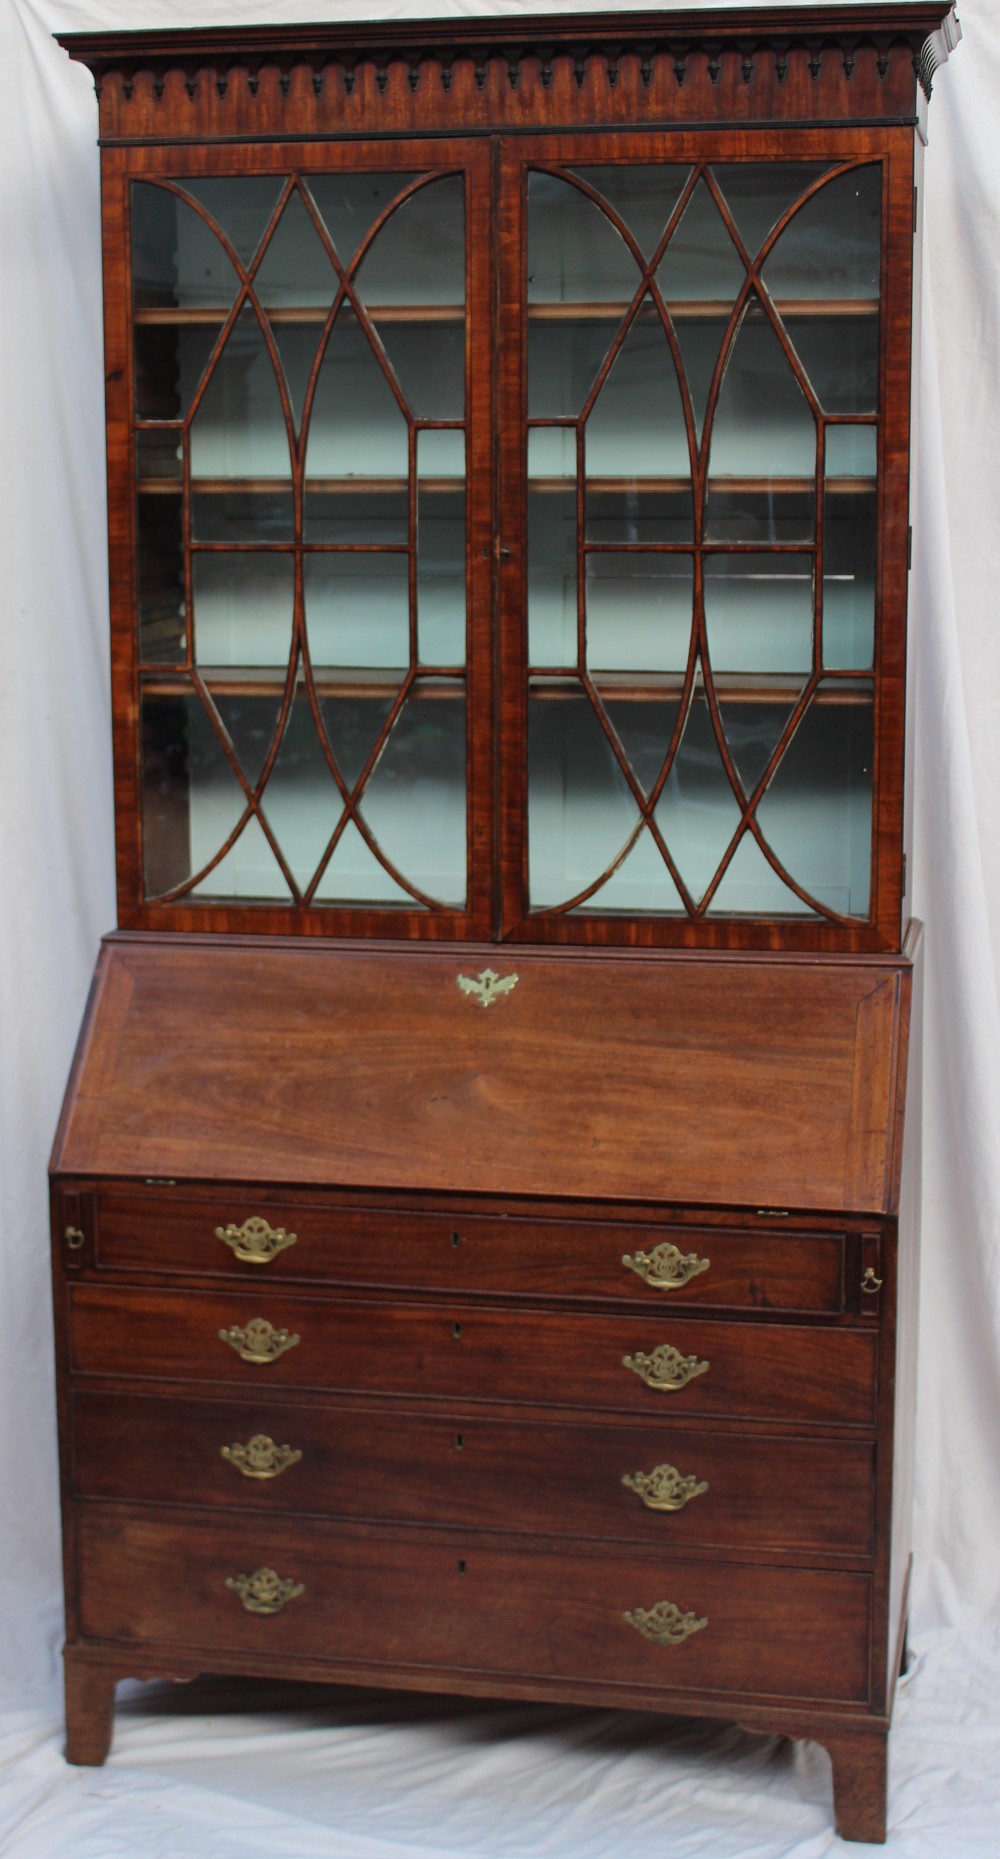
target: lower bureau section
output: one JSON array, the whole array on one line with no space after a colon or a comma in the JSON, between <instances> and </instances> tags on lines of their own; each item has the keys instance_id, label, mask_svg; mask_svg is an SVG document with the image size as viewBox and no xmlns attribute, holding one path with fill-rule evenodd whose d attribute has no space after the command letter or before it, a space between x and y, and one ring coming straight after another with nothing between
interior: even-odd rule
<instances>
[{"instance_id":1,"label":"lower bureau section","mask_svg":"<svg viewBox=\"0 0 1000 1859\"><path fill-rule=\"evenodd\" d=\"M419 1682L419 1673L489 1675L516 1694L519 1684L591 1685L595 1701L622 1686L655 1707L661 1694L716 1694L863 1706L869 1695L870 1579L864 1574L713 1563L641 1550L586 1553L579 1544L534 1543L521 1549L478 1547L474 1538L430 1536L238 1517L136 1517L102 1506L83 1506L76 1515L80 1629L85 1638L196 1651L206 1670L225 1669L226 1656L324 1660L383 1679Z\"/></svg>"},{"instance_id":2,"label":"lower bureau section","mask_svg":"<svg viewBox=\"0 0 1000 1859\"><path fill-rule=\"evenodd\" d=\"M562 1422L543 1412L518 1421L461 1409L416 1414L386 1400L380 1405L330 1401L186 1398L79 1390L73 1397L73 1479L75 1494L87 1498L305 1514L379 1523L405 1523L644 1543L661 1549L685 1546L867 1556L873 1552L875 1448L860 1440L718 1430L660 1420Z\"/></svg>"}]
</instances>

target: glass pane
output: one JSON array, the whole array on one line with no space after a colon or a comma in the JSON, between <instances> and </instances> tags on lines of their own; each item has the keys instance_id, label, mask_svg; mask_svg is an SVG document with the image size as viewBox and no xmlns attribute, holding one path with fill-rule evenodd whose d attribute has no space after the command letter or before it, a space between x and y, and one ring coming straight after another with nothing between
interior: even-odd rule
<instances>
[{"instance_id":1,"label":"glass pane","mask_svg":"<svg viewBox=\"0 0 1000 1859\"><path fill-rule=\"evenodd\" d=\"M395 487L368 489L353 486L349 481L320 485L306 483L304 499L304 532L307 543L400 545L407 543L409 526L409 500L405 482Z\"/></svg>"},{"instance_id":2,"label":"glass pane","mask_svg":"<svg viewBox=\"0 0 1000 1859\"><path fill-rule=\"evenodd\" d=\"M137 504L139 653L141 661L155 663L176 663L184 660L186 649L186 612L182 536L182 511L180 494L171 491L138 495Z\"/></svg>"},{"instance_id":3,"label":"glass pane","mask_svg":"<svg viewBox=\"0 0 1000 1859\"><path fill-rule=\"evenodd\" d=\"M682 739L655 811L656 822L685 884L696 900L704 894L740 821L740 811L724 767L703 689L698 688L693 696Z\"/></svg>"},{"instance_id":4,"label":"glass pane","mask_svg":"<svg viewBox=\"0 0 1000 1859\"><path fill-rule=\"evenodd\" d=\"M701 439L709 395L726 327L726 312L712 315L693 306L693 313L683 306L678 306L673 313L674 328L680 352L698 438Z\"/></svg>"},{"instance_id":5,"label":"glass pane","mask_svg":"<svg viewBox=\"0 0 1000 1859\"><path fill-rule=\"evenodd\" d=\"M755 258L771 230L794 203L829 168L829 163L788 163L771 161L762 163L713 164L712 173L725 199L739 234L751 258Z\"/></svg>"},{"instance_id":6,"label":"glass pane","mask_svg":"<svg viewBox=\"0 0 1000 1859\"><path fill-rule=\"evenodd\" d=\"M418 316L404 317L401 311L395 315L375 315L373 323L397 382L415 419L462 420L465 412L465 326L463 313L449 311L434 315L429 310Z\"/></svg>"},{"instance_id":7,"label":"glass pane","mask_svg":"<svg viewBox=\"0 0 1000 1859\"><path fill-rule=\"evenodd\" d=\"M813 534L814 518L811 484L816 468L816 422L775 331L755 298L751 298L729 352L710 435L709 475L705 535L712 540L805 539ZM800 500L793 511L787 502L790 498Z\"/></svg>"},{"instance_id":8,"label":"glass pane","mask_svg":"<svg viewBox=\"0 0 1000 1859\"><path fill-rule=\"evenodd\" d=\"M674 540L680 519L682 540L690 536L690 456L676 371L661 321L651 308L636 319L622 343L585 425L588 538L613 540ZM635 532L636 517L642 526Z\"/></svg>"},{"instance_id":9,"label":"glass pane","mask_svg":"<svg viewBox=\"0 0 1000 1859\"><path fill-rule=\"evenodd\" d=\"M347 267L374 224L396 197L415 177L413 173L395 172L348 172L311 175L307 181L309 191L325 224L342 264Z\"/></svg>"},{"instance_id":10,"label":"glass pane","mask_svg":"<svg viewBox=\"0 0 1000 1859\"><path fill-rule=\"evenodd\" d=\"M146 420L180 420L187 415L196 389L221 332L222 317L221 313L209 316L204 323L178 325L166 323L135 321L135 374L136 418Z\"/></svg>"},{"instance_id":11,"label":"glass pane","mask_svg":"<svg viewBox=\"0 0 1000 1859\"><path fill-rule=\"evenodd\" d=\"M381 736L399 690L399 681L356 678L352 681L329 679L321 683L319 702L327 737L343 779L353 789L361 777Z\"/></svg>"},{"instance_id":12,"label":"glass pane","mask_svg":"<svg viewBox=\"0 0 1000 1859\"><path fill-rule=\"evenodd\" d=\"M294 593L294 561L291 553L214 553L194 555L192 564L195 658L200 667L269 667L282 674L291 652Z\"/></svg>"},{"instance_id":13,"label":"glass pane","mask_svg":"<svg viewBox=\"0 0 1000 1859\"><path fill-rule=\"evenodd\" d=\"M686 554L629 552L588 554L586 560L587 616L587 662L591 671L684 672L688 658L692 620L693 562Z\"/></svg>"},{"instance_id":14,"label":"glass pane","mask_svg":"<svg viewBox=\"0 0 1000 1859\"><path fill-rule=\"evenodd\" d=\"M344 805L322 748L305 688L300 682L290 710L279 752L263 793L263 810L301 891L308 887L342 812Z\"/></svg>"},{"instance_id":15,"label":"glass pane","mask_svg":"<svg viewBox=\"0 0 1000 1859\"><path fill-rule=\"evenodd\" d=\"M705 180L697 183L656 273L660 290L672 311L675 303L713 303L730 309L745 280L746 270Z\"/></svg>"},{"instance_id":16,"label":"glass pane","mask_svg":"<svg viewBox=\"0 0 1000 1859\"><path fill-rule=\"evenodd\" d=\"M577 518L575 487L565 489L538 474L536 441L546 435L533 431L529 433L528 534L528 655L530 664L541 667L576 666L577 660Z\"/></svg>"},{"instance_id":17,"label":"glass pane","mask_svg":"<svg viewBox=\"0 0 1000 1859\"><path fill-rule=\"evenodd\" d=\"M202 882L193 888L191 896L202 900L251 902L258 901L292 903L292 894L259 821L252 816L241 831L232 848Z\"/></svg>"},{"instance_id":18,"label":"glass pane","mask_svg":"<svg viewBox=\"0 0 1000 1859\"><path fill-rule=\"evenodd\" d=\"M452 906L464 905L466 894L466 849L467 843L465 690L460 682L435 681L419 684L406 700L362 797L361 812L383 851L402 875L434 900Z\"/></svg>"},{"instance_id":19,"label":"glass pane","mask_svg":"<svg viewBox=\"0 0 1000 1859\"><path fill-rule=\"evenodd\" d=\"M327 310L331 305L340 281L302 197L297 190L290 195L254 277L254 290L264 308L315 306Z\"/></svg>"},{"instance_id":20,"label":"glass pane","mask_svg":"<svg viewBox=\"0 0 1000 1859\"><path fill-rule=\"evenodd\" d=\"M678 718L680 689L678 680L662 681L660 688L629 683L620 675L616 680L606 675L594 680L596 689L634 776L647 798L652 792L660 775Z\"/></svg>"},{"instance_id":21,"label":"glass pane","mask_svg":"<svg viewBox=\"0 0 1000 1859\"><path fill-rule=\"evenodd\" d=\"M285 181L281 176L239 176L185 178L181 184L184 191L206 209L233 247L241 263L248 269L276 206ZM193 277L198 276L193 262L190 268Z\"/></svg>"},{"instance_id":22,"label":"glass pane","mask_svg":"<svg viewBox=\"0 0 1000 1859\"><path fill-rule=\"evenodd\" d=\"M533 679L529 689L529 735L528 836L530 908L538 910L563 904L595 882L621 852L638 822L638 809L599 720L588 698L577 682Z\"/></svg>"},{"instance_id":23,"label":"glass pane","mask_svg":"<svg viewBox=\"0 0 1000 1859\"><path fill-rule=\"evenodd\" d=\"M626 244L601 208L588 196L566 179L535 170L528 175L527 280L529 305L541 303L619 303L623 314L640 282L641 274Z\"/></svg>"},{"instance_id":24,"label":"glass pane","mask_svg":"<svg viewBox=\"0 0 1000 1859\"><path fill-rule=\"evenodd\" d=\"M765 857L753 835L749 831L744 834L708 907L707 914L714 917L724 915L761 916L815 916L816 912L783 882Z\"/></svg>"},{"instance_id":25,"label":"glass pane","mask_svg":"<svg viewBox=\"0 0 1000 1859\"><path fill-rule=\"evenodd\" d=\"M852 170L825 184L795 215L776 242L763 267L762 276L772 298L844 300L878 297L881 260L881 164L873 164Z\"/></svg>"},{"instance_id":26,"label":"glass pane","mask_svg":"<svg viewBox=\"0 0 1000 1859\"><path fill-rule=\"evenodd\" d=\"M771 847L795 881L817 901L843 915L866 918L869 908L872 817L873 698L870 680L824 680L810 704L757 809L758 822Z\"/></svg>"},{"instance_id":27,"label":"glass pane","mask_svg":"<svg viewBox=\"0 0 1000 1859\"><path fill-rule=\"evenodd\" d=\"M321 335L321 326L317 323L299 323L279 322L271 329L291 403L293 421L296 433L300 431L308 388Z\"/></svg>"},{"instance_id":28,"label":"glass pane","mask_svg":"<svg viewBox=\"0 0 1000 1859\"><path fill-rule=\"evenodd\" d=\"M390 874L369 847L353 821L348 820L314 894L315 903L355 903L365 905L390 905L411 910L420 910L426 907L413 898Z\"/></svg>"},{"instance_id":29,"label":"glass pane","mask_svg":"<svg viewBox=\"0 0 1000 1859\"><path fill-rule=\"evenodd\" d=\"M790 678L766 680L759 678L748 684L743 678L734 686L723 679L717 682L716 689L722 729L728 751L747 800L760 781L783 735L803 688L803 680Z\"/></svg>"},{"instance_id":30,"label":"glass pane","mask_svg":"<svg viewBox=\"0 0 1000 1859\"><path fill-rule=\"evenodd\" d=\"M446 666L466 663L466 569L465 434L458 431L421 431L417 441L417 595L418 653L421 664Z\"/></svg>"},{"instance_id":31,"label":"glass pane","mask_svg":"<svg viewBox=\"0 0 1000 1859\"><path fill-rule=\"evenodd\" d=\"M785 327L819 401L825 411L836 414L876 412L878 404L879 366L879 318L863 303L861 314L837 317L785 317Z\"/></svg>"},{"instance_id":32,"label":"glass pane","mask_svg":"<svg viewBox=\"0 0 1000 1859\"><path fill-rule=\"evenodd\" d=\"M868 486L856 476L837 476L839 448L830 448L834 433L874 433L873 429L828 429L826 493L824 499L823 610L823 662L826 667L865 670L873 665L877 550L877 493L874 481Z\"/></svg>"},{"instance_id":33,"label":"glass pane","mask_svg":"<svg viewBox=\"0 0 1000 1859\"><path fill-rule=\"evenodd\" d=\"M808 673L813 661L813 561L810 555L742 552L706 555L704 566L704 596L709 655L714 673Z\"/></svg>"},{"instance_id":34,"label":"glass pane","mask_svg":"<svg viewBox=\"0 0 1000 1859\"><path fill-rule=\"evenodd\" d=\"M222 491L216 488L200 492L196 482L192 486L192 533L195 541L204 543L287 542L293 538L293 500L291 490L262 490Z\"/></svg>"},{"instance_id":35,"label":"glass pane","mask_svg":"<svg viewBox=\"0 0 1000 1859\"><path fill-rule=\"evenodd\" d=\"M465 183L462 175L452 175L433 179L403 200L374 238L357 271L354 283L367 310L379 305L463 305L465 301Z\"/></svg>"},{"instance_id":36,"label":"glass pane","mask_svg":"<svg viewBox=\"0 0 1000 1859\"><path fill-rule=\"evenodd\" d=\"M653 256L690 173L690 167L666 164L644 165L618 165L577 167L576 173L598 192L619 215L649 261Z\"/></svg>"},{"instance_id":37,"label":"glass pane","mask_svg":"<svg viewBox=\"0 0 1000 1859\"><path fill-rule=\"evenodd\" d=\"M617 316L570 317L561 311L555 318L544 313L548 306L540 305L529 311L527 346L529 417L576 417L581 413L619 326Z\"/></svg>"},{"instance_id":38,"label":"glass pane","mask_svg":"<svg viewBox=\"0 0 1000 1859\"><path fill-rule=\"evenodd\" d=\"M344 667L391 667L405 669L409 663L409 561L406 553L339 552L307 555L304 564L304 593L308 644L313 669Z\"/></svg>"},{"instance_id":39,"label":"glass pane","mask_svg":"<svg viewBox=\"0 0 1000 1859\"><path fill-rule=\"evenodd\" d=\"M282 691L273 686L256 690L244 683L234 688L223 686L214 681L209 687L213 701L244 775L252 787L256 786L273 742L281 711ZM217 889L217 882L213 877L213 889Z\"/></svg>"},{"instance_id":40,"label":"glass pane","mask_svg":"<svg viewBox=\"0 0 1000 1859\"><path fill-rule=\"evenodd\" d=\"M181 679L172 679L168 685L147 678L142 690L140 728L142 779L144 889L147 898L154 898L176 887L202 868L218 851L247 808L245 796L229 764L217 733L199 695Z\"/></svg>"},{"instance_id":41,"label":"glass pane","mask_svg":"<svg viewBox=\"0 0 1000 1859\"><path fill-rule=\"evenodd\" d=\"M659 850L648 828L643 826L635 843L615 871L584 904L576 906L572 914L639 914L652 911L662 915L686 914L683 902Z\"/></svg>"},{"instance_id":42,"label":"glass pane","mask_svg":"<svg viewBox=\"0 0 1000 1859\"><path fill-rule=\"evenodd\" d=\"M133 304L136 314L153 308L211 306L227 309L233 302L239 287L239 277L221 242L194 207L166 189L149 183L131 184L131 248ZM276 202L279 183L274 183L272 205Z\"/></svg>"},{"instance_id":43,"label":"glass pane","mask_svg":"<svg viewBox=\"0 0 1000 1859\"><path fill-rule=\"evenodd\" d=\"M364 330L352 309L344 308L338 313L321 366L308 432L306 471L308 478L364 478L408 480L408 424Z\"/></svg>"},{"instance_id":44,"label":"glass pane","mask_svg":"<svg viewBox=\"0 0 1000 1859\"><path fill-rule=\"evenodd\" d=\"M214 364L209 381L190 427L191 478L290 478L291 468L288 434L275 371L258 319L249 307L242 310Z\"/></svg>"}]
</instances>

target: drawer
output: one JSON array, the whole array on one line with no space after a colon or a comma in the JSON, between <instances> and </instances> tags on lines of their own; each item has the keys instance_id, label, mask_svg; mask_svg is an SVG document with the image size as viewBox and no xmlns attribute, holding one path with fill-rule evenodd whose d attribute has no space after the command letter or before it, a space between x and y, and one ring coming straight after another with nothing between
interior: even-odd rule
<instances>
[{"instance_id":1,"label":"drawer","mask_svg":"<svg viewBox=\"0 0 1000 1859\"><path fill-rule=\"evenodd\" d=\"M749 1419L873 1424L878 1335L845 1328L685 1319L672 1325L668 1313L599 1315L350 1300L294 1297L275 1285L216 1292L137 1290L75 1284L70 1295L71 1363L77 1373L224 1382L252 1392L279 1386L540 1405L619 1408L640 1414L731 1415ZM238 1333L256 1356L280 1348L274 1359L245 1361L224 1336ZM653 1373L684 1382L672 1388L650 1386L644 1376Z\"/></svg>"},{"instance_id":2,"label":"drawer","mask_svg":"<svg viewBox=\"0 0 1000 1859\"><path fill-rule=\"evenodd\" d=\"M317 1281L360 1287L569 1299L637 1299L679 1308L687 1304L837 1315L844 1309L845 1234L696 1228L657 1223L565 1220L369 1208L267 1200L256 1190L214 1196L103 1194L96 1198L96 1262L103 1268ZM239 1257L217 1231L225 1232L246 1257Z\"/></svg>"},{"instance_id":3,"label":"drawer","mask_svg":"<svg viewBox=\"0 0 1000 1859\"><path fill-rule=\"evenodd\" d=\"M73 1400L73 1489L79 1497L332 1517L649 1543L666 1549L693 1546L870 1555L873 1551L874 1448L863 1442L734 1434L651 1423L606 1424L558 1423L541 1414L518 1423L455 1407L450 1414L405 1414L385 1405L173 1399L135 1393L125 1396L87 1390Z\"/></svg>"},{"instance_id":4,"label":"drawer","mask_svg":"<svg viewBox=\"0 0 1000 1859\"><path fill-rule=\"evenodd\" d=\"M225 1654L327 1661L373 1675L472 1674L545 1688L585 1681L600 1692L627 1686L638 1702L655 1705L658 1693L737 1694L859 1704L867 1699L870 1578L858 1573L703 1562L641 1550L597 1552L535 1543L508 1550L477 1547L474 1537L356 1529L335 1524L225 1516L134 1516L112 1507L86 1506L79 1511L77 1533L81 1630L85 1636L195 1649L209 1669L224 1669ZM645 1635L668 1630L677 1609L676 1634L704 1622L673 1645ZM280 1604L277 1613L250 1612L233 1583L241 1582L254 1605ZM286 1599L262 1571L271 1571L293 1590Z\"/></svg>"}]
</instances>

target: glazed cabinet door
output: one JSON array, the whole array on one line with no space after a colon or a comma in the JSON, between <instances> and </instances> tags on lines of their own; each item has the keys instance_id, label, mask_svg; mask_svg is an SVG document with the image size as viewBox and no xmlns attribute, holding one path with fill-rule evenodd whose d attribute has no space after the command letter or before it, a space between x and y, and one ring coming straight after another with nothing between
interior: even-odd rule
<instances>
[{"instance_id":1,"label":"glazed cabinet door","mask_svg":"<svg viewBox=\"0 0 1000 1859\"><path fill-rule=\"evenodd\" d=\"M895 946L899 926L911 175L909 149L883 132L771 134L511 138L502 161L500 330L507 346L501 403L505 712L503 829L505 932L516 939L853 949Z\"/></svg>"},{"instance_id":2,"label":"glazed cabinet door","mask_svg":"<svg viewBox=\"0 0 1000 1859\"><path fill-rule=\"evenodd\" d=\"M105 154L112 542L122 923L147 927L292 930L453 937L488 934L491 927L491 204L489 147L476 141L135 150Z\"/></svg>"}]
</instances>

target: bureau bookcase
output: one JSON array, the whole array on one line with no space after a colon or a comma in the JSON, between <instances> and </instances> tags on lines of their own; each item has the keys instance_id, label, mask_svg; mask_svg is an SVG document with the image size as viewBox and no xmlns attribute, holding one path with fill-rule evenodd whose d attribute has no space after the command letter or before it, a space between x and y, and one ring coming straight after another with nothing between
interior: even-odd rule
<instances>
[{"instance_id":1,"label":"bureau bookcase","mask_svg":"<svg viewBox=\"0 0 1000 1859\"><path fill-rule=\"evenodd\" d=\"M825 1743L844 1837L884 1839L888 1720L905 1641L912 1447L919 1109L919 929L905 920L906 611L913 259L922 108L958 25L937 3L332 27L70 35L61 42L93 70L101 106L118 927L103 944L52 1160L53 1232L67 1608L67 1756L104 1760L119 1677L227 1671L709 1714Z\"/></svg>"}]
</instances>

